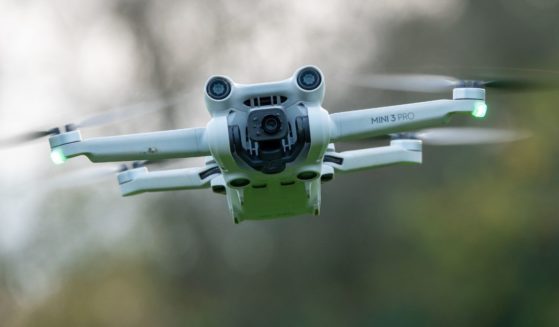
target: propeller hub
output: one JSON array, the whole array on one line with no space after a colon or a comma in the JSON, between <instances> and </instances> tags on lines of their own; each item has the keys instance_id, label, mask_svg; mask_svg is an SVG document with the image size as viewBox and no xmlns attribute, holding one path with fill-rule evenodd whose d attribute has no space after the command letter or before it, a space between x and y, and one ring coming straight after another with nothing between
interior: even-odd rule
<instances>
[{"instance_id":1,"label":"propeller hub","mask_svg":"<svg viewBox=\"0 0 559 327\"><path fill-rule=\"evenodd\" d=\"M422 151L422 142L421 140L414 137L413 139L395 139L390 142L391 145L397 145L407 150L408 151L415 151L419 152Z\"/></svg>"},{"instance_id":2,"label":"propeller hub","mask_svg":"<svg viewBox=\"0 0 559 327\"><path fill-rule=\"evenodd\" d=\"M453 100L478 100L485 101L485 89L476 87L462 87L458 88L454 88L453 91Z\"/></svg>"},{"instance_id":3,"label":"propeller hub","mask_svg":"<svg viewBox=\"0 0 559 327\"><path fill-rule=\"evenodd\" d=\"M117 176L118 181L120 185L124 184L133 180L140 176L148 173L148 171L146 167L139 167L141 168L136 168L130 169L120 172Z\"/></svg>"},{"instance_id":4,"label":"propeller hub","mask_svg":"<svg viewBox=\"0 0 559 327\"><path fill-rule=\"evenodd\" d=\"M76 131L67 132L54 135L49 138L49 142L51 147L51 149L62 145L82 141L82 139L81 134L79 130L74 130Z\"/></svg>"}]
</instances>

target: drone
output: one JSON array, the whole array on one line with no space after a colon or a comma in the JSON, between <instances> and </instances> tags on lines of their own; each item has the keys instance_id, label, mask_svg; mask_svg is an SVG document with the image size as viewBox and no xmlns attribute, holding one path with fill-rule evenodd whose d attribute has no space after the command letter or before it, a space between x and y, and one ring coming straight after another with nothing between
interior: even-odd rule
<instances>
[{"instance_id":1,"label":"drone","mask_svg":"<svg viewBox=\"0 0 559 327\"><path fill-rule=\"evenodd\" d=\"M457 144L513 141L523 137L517 133L504 130L473 128L447 128L419 130L446 124L453 115L466 114L478 119L487 115L486 87L511 87L492 81L464 80L432 75L382 75L353 79L355 85L391 90L420 91L440 91L452 89L452 98L423 102L331 113L322 107L325 91L324 74L315 66L300 67L290 78L280 81L257 84L238 84L226 76L211 76L205 84L205 104L212 118L205 127L191 128L83 139L79 125L70 124L33 134L30 138L49 136L52 159L56 164L77 156L85 156L93 163L136 161L131 167L125 166L118 171L117 179L123 196L131 196L147 192L199 189L208 189L226 196L229 210L234 222L304 215L319 215L321 206L321 184L332 181L335 175L400 164L422 164L422 144ZM205 164L200 167L153 171L149 171L144 163L190 157L205 157ZM389 145L339 152L335 148L335 143L372 138L390 138Z\"/></svg>"}]
</instances>

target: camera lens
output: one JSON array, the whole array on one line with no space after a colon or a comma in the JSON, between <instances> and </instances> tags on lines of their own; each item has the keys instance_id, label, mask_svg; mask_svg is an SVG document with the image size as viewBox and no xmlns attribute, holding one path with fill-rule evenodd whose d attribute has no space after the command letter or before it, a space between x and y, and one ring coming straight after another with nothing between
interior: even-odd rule
<instances>
[{"instance_id":1,"label":"camera lens","mask_svg":"<svg viewBox=\"0 0 559 327\"><path fill-rule=\"evenodd\" d=\"M272 115L266 115L262 120L262 128L266 134L271 134L269 135L275 134L280 131L281 127L281 123L280 119L276 116Z\"/></svg>"},{"instance_id":2,"label":"camera lens","mask_svg":"<svg viewBox=\"0 0 559 327\"><path fill-rule=\"evenodd\" d=\"M278 107L279 108L259 109L254 109L250 110L247 120L248 137L252 140L258 142L276 141L285 137L288 131L288 121L285 113L283 109Z\"/></svg>"},{"instance_id":3,"label":"camera lens","mask_svg":"<svg viewBox=\"0 0 559 327\"><path fill-rule=\"evenodd\" d=\"M206 90L208 94L212 99L219 100L225 99L229 95L231 91L231 86L229 82L225 78L221 77L215 77L208 82Z\"/></svg>"},{"instance_id":4,"label":"camera lens","mask_svg":"<svg viewBox=\"0 0 559 327\"><path fill-rule=\"evenodd\" d=\"M321 83L321 75L316 69L312 67L308 67L299 72L297 78L297 82L300 87L305 90L313 90L317 88Z\"/></svg>"}]
</instances>

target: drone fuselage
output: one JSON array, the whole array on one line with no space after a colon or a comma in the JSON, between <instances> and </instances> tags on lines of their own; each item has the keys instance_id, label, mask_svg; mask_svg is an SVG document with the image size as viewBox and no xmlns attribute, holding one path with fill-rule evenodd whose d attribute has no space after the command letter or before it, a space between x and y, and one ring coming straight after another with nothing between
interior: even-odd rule
<instances>
[{"instance_id":1,"label":"drone fuselage","mask_svg":"<svg viewBox=\"0 0 559 327\"><path fill-rule=\"evenodd\" d=\"M58 160L84 155L94 162L141 160L153 160L207 156L206 165L202 167L150 172L144 167L126 170L119 173L118 178L122 194L126 196L147 192L189 189L210 188L216 193L226 194L230 212L236 222L252 219L264 219L309 214L319 215L322 183L332 180L335 174L404 163L422 163L422 141L412 138L400 137L386 146L342 152L335 152L334 143L414 130L445 124L454 113L486 113L484 89L470 87L453 89L453 100L438 100L377 108L347 111L330 114L322 107L325 85L322 73L315 66L306 66L296 71L291 78L277 82L258 84L238 85L225 76L212 76L206 84L205 92L206 106L212 117L205 128L193 128L138 134L82 139L80 131L73 130L49 137L53 158Z\"/></svg>"},{"instance_id":2,"label":"drone fuselage","mask_svg":"<svg viewBox=\"0 0 559 327\"><path fill-rule=\"evenodd\" d=\"M316 67L305 67L295 73L291 78L279 82L245 85L226 80L230 87L229 95L222 99L215 99L209 90L214 80L223 81L227 77L213 77L208 80L206 91L206 104L212 118L206 129L206 140L211 152L222 172L222 179L216 179L212 184L214 188L225 188L230 209L236 221L306 214L318 215L320 207L320 178L323 174L323 158L330 140L329 129L329 113L321 107L324 96L324 81L320 72ZM305 89L296 81L299 74L306 69L311 69L318 74L320 82L313 85L311 89Z\"/></svg>"}]
</instances>

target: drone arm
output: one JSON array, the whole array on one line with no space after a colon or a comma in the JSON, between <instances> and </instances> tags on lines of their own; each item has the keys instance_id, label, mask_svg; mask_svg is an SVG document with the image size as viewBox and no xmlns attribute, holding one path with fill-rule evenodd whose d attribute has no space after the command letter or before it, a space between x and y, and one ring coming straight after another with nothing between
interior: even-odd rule
<instances>
[{"instance_id":1,"label":"drone arm","mask_svg":"<svg viewBox=\"0 0 559 327\"><path fill-rule=\"evenodd\" d=\"M121 192L123 196L129 196L147 192L167 191L178 190L196 189L209 188L211 180L215 177L219 176L220 172L219 167L202 167L150 172L144 167L121 172L118 176Z\"/></svg>"},{"instance_id":2,"label":"drone arm","mask_svg":"<svg viewBox=\"0 0 559 327\"><path fill-rule=\"evenodd\" d=\"M335 113L330 115L330 128L331 142L365 138L392 133L402 132L435 125L441 125L447 122L452 114L462 112L472 113L478 105L484 105L484 100L466 100L438 100L425 102L400 105Z\"/></svg>"},{"instance_id":3,"label":"drone arm","mask_svg":"<svg viewBox=\"0 0 559 327\"><path fill-rule=\"evenodd\" d=\"M417 140L393 140L389 146L370 148L343 152L339 153L334 152L330 152L325 155L324 164L333 167L336 172L350 172L391 165L398 164L419 164L422 162L421 141Z\"/></svg>"},{"instance_id":4,"label":"drone arm","mask_svg":"<svg viewBox=\"0 0 559 327\"><path fill-rule=\"evenodd\" d=\"M50 140L51 150L61 152L64 158L69 158L81 155L85 155L93 162L125 161L138 160L154 160L205 156L210 154L209 148L205 139L205 128L191 128L166 131L115 136L94 138L82 140L79 130L52 136Z\"/></svg>"}]
</instances>

